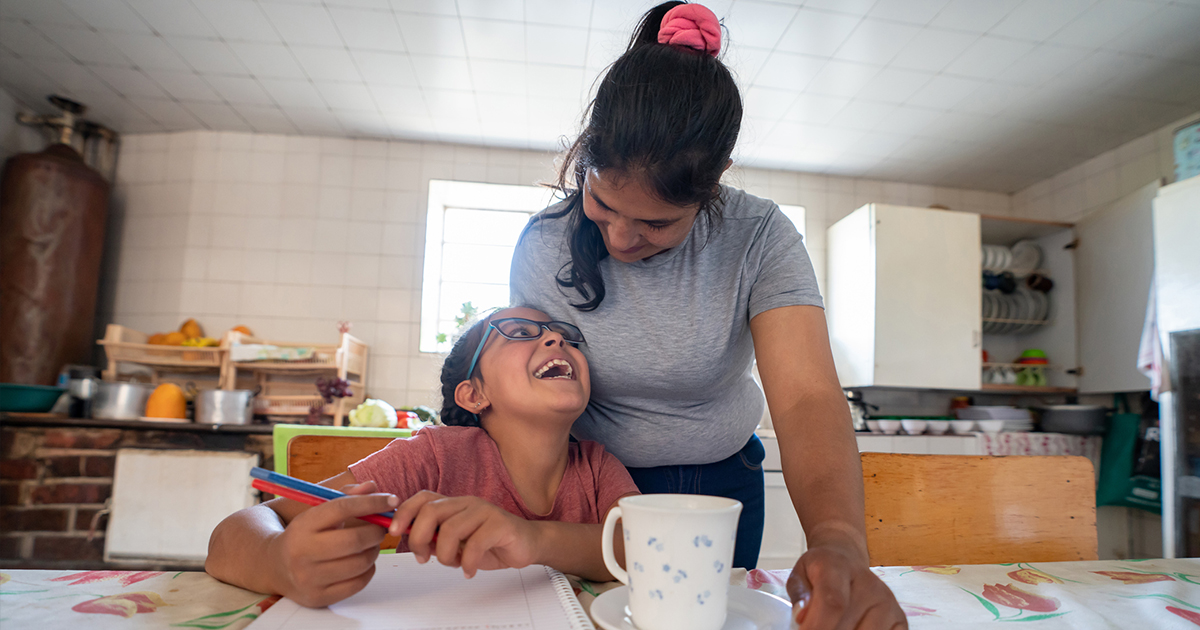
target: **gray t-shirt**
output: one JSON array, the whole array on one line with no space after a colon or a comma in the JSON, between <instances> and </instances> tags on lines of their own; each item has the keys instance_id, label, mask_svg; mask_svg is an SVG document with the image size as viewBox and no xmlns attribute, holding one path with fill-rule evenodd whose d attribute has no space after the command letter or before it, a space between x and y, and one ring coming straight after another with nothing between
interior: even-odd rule
<instances>
[{"instance_id":1,"label":"gray t-shirt","mask_svg":"<svg viewBox=\"0 0 1200 630\"><path fill-rule=\"evenodd\" d=\"M697 222L683 244L646 260L626 264L607 256L600 264L607 294L598 308L587 313L569 305L585 301L573 287L561 288L554 279L570 257L567 239L568 217L546 218L545 214L563 209L561 202L534 216L518 240L511 269L511 304L536 307L555 319L577 324L588 341L582 347L591 368L592 400L572 429L575 437L600 442L624 464L631 467L714 463L730 456L745 446L762 416L766 398L750 373L754 356L749 321L761 312L790 305L823 305L812 266L797 229L773 202L724 186L723 222L714 233Z\"/></svg>"}]
</instances>

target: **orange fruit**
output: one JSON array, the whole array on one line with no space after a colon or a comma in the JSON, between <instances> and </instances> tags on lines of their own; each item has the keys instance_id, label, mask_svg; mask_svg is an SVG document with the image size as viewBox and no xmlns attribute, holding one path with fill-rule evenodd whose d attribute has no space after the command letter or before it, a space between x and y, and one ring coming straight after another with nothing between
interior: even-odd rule
<instances>
[{"instance_id":1,"label":"orange fruit","mask_svg":"<svg viewBox=\"0 0 1200 630\"><path fill-rule=\"evenodd\" d=\"M186 399L181 388L171 383L165 383L160 385L152 392L147 401L146 406L145 416L150 417L186 419Z\"/></svg>"},{"instance_id":2,"label":"orange fruit","mask_svg":"<svg viewBox=\"0 0 1200 630\"><path fill-rule=\"evenodd\" d=\"M147 343L155 345L165 345L166 341L167 335L163 333L155 333L149 337Z\"/></svg>"},{"instance_id":3,"label":"orange fruit","mask_svg":"<svg viewBox=\"0 0 1200 630\"><path fill-rule=\"evenodd\" d=\"M253 336L253 334L249 328L243 325L238 325L231 329L233 331L239 332L245 335L249 336Z\"/></svg>"},{"instance_id":4,"label":"orange fruit","mask_svg":"<svg viewBox=\"0 0 1200 630\"><path fill-rule=\"evenodd\" d=\"M166 345L180 346L188 337L182 332L175 331L165 335L163 342Z\"/></svg>"},{"instance_id":5,"label":"orange fruit","mask_svg":"<svg viewBox=\"0 0 1200 630\"><path fill-rule=\"evenodd\" d=\"M195 319L188 319L180 327L179 332L183 333L186 338L198 338L204 336L203 330Z\"/></svg>"}]
</instances>

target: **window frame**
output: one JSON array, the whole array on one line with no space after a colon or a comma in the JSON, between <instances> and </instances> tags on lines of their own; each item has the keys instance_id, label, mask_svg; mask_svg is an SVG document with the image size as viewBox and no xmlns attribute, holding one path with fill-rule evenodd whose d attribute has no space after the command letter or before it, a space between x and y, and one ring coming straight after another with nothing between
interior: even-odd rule
<instances>
[{"instance_id":1,"label":"window frame","mask_svg":"<svg viewBox=\"0 0 1200 630\"><path fill-rule=\"evenodd\" d=\"M552 188L538 186L497 184L434 179L429 182L424 249L424 263L422 275L418 352L423 353L443 353L449 351L449 343L437 344L439 317L438 309L441 298L443 249L445 216L448 209L462 209L505 212L535 213L553 204L555 192Z\"/></svg>"}]
</instances>

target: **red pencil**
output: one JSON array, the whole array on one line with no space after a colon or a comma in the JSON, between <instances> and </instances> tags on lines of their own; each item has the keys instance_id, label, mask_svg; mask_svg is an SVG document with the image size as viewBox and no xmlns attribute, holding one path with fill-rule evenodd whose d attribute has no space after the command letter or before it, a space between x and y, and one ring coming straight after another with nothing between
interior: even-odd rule
<instances>
[{"instance_id":1,"label":"red pencil","mask_svg":"<svg viewBox=\"0 0 1200 630\"><path fill-rule=\"evenodd\" d=\"M326 499L275 484L259 479L252 479L252 486L257 489L313 506L319 505L326 502ZM360 519L386 528L390 526L391 520L381 514L370 514L357 517Z\"/></svg>"}]
</instances>

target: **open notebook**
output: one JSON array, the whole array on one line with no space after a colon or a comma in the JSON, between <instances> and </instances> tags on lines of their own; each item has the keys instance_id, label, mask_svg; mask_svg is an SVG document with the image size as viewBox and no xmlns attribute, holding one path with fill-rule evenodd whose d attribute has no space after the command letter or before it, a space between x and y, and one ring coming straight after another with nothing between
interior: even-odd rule
<instances>
[{"instance_id":1,"label":"open notebook","mask_svg":"<svg viewBox=\"0 0 1200 630\"><path fill-rule=\"evenodd\" d=\"M365 589L351 597L324 609L309 609L283 598L250 625L249 630L404 630L472 630L490 628L546 630L594 630L594 626L584 613L565 575L551 568L533 564L527 568L477 572L474 578L467 580L460 569L445 567L434 559L424 565L418 564L411 553L381 555L376 562L376 573Z\"/></svg>"}]
</instances>

